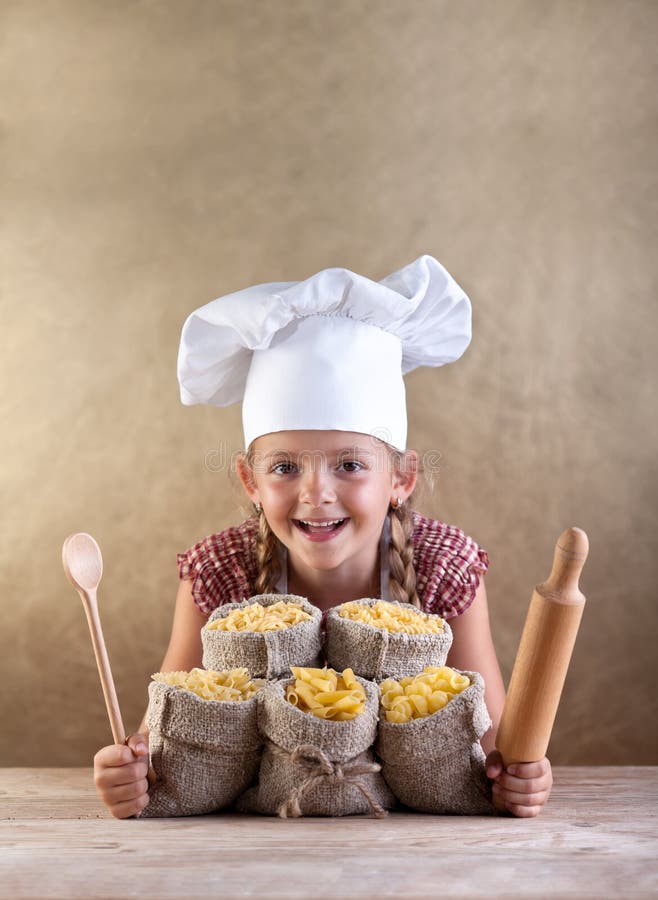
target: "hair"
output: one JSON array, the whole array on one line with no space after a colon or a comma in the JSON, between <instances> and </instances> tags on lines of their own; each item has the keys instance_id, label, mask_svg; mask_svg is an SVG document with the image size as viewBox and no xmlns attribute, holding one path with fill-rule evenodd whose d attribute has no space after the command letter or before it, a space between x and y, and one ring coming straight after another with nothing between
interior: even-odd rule
<instances>
[{"instance_id":1,"label":"hair","mask_svg":"<svg viewBox=\"0 0 658 900\"><path fill-rule=\"evenodd\" d=\"M391 507L388 513L391 535L388 552L389 572L389 590L393 599L400 602L410 603L419 608L421 604L416 589L416 574L413 562L414 547L413 542L413 524L410 506L406 501L396 508ZM277 593L277 585L281 572L278 550L278 540L271 529L262 509L258 513L259 525L256 542L258 574L255 586L257 593Z\"/></svg>"},{"instance_id":2,"label":"hair","mask_svg":"<svg viewBox=\"0 0 658 900\"><path fill-rule=\"evenodd\" d=\"M416 589L416 574L413 562L414 553L411 502L416 493L415 489L406 502L400 503L398 507L389 507L388 515L390 528L390 541L388 551L389 575L389 591L393 600L411 604L419 608L422 606ZM258 574L255 585L257 593L277 593L277 583L281 574L281 569L278 550L278 540L270 527L263 510L253 507L259 521L256 543ZM402 465L404 454L385 444L398 468ZM253 458L251 447L246 454L246 463L251 466Z\"/></svg>"},{"instance_id":3,"label":"hair","mask_svg":"<svg viewBox=\"0 0 658 900\"><path fill-rule=\"evenodd\" d=\"M262 508L259 513L259 526L256 545L258 569L258 574L255 585L257 594L278 593L276 585L281 573L281 569L278 552L278 540L269 525Z\"/></svg>"},{"instance_id":4,"label":"hair","mask_svg":"<svg viewBox=\"0 0 658 900\"><path fill-rule=\"evenodd\" d=\"M408 501L388 511L391 537L388 550L389 564L389 589L393 600L406 603L410 603L419 608L421 604L416 588L416 574L413 562L414 549L413 540L413 523L410 505Z\"/></svg>"}]
</instances>

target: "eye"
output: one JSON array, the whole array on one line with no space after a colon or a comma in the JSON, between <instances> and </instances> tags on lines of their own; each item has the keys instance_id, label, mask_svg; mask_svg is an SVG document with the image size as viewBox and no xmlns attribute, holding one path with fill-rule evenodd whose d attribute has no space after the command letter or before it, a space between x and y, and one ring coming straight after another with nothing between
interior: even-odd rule
<instances>
[{"instance_id":1,"label":"eye","mask_svg":"<svg viewBox=\"0 0 658 900\"><path fill-rule=\"evenodd\" d=\"M283 475L292 474L295 470L294 464L290 462L279 462L272 466L270 470L272 474Z\"/></svg>"},{"instance_id":2,"label":"eye","mask_svg":"<svg viewBox=\"0 0 658 900\"><path fill-rule=\"evenodd\" d=\"M339 463L339 468L349 473L355 473L360 471L364 469L364 465L359 462L355 460L344 460Z\"/></svg>"}]
</instances>

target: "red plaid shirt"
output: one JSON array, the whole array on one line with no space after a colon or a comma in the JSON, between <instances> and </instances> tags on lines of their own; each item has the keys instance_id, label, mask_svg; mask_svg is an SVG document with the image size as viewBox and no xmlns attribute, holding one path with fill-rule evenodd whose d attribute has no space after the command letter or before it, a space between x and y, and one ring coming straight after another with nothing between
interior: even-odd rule
<instances>
[{"instance_id":1,"label":"red plaid shirt","mask_svg":"<svg viewBox=\"0 0 658 900\"><path fill-rule=\"evenodd\" d=\"M417 577L417 590L423 610L450 619L463 613L472 602L479 583L479 576L487 571L489 564L488 554L460 529L413 512L414 565ZM238 602L255 594L255 583L258 573L256 554L257 518L249 518L241 524L208 536L177 557L180 578L193 580L193 597L200 610L207 615L223 603Z\"/></svg>"}]
</instances>

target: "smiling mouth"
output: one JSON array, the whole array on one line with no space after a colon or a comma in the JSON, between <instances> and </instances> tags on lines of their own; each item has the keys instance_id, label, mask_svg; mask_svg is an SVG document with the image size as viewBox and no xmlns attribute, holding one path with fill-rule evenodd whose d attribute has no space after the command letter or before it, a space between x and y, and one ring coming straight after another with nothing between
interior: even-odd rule
<instances>
[{"instance_id":1,"label":"smiling mouth","mask_svg":"<svg viewBox=\"0 0 658 900\"><path fill-rule=\"evenodd\" d=\"M294 524L303 532L309 534L322 534L335 532L342 528L349 518L339 518L337 519L320 521L293 519Z\"/></svg>"}]
</instances>

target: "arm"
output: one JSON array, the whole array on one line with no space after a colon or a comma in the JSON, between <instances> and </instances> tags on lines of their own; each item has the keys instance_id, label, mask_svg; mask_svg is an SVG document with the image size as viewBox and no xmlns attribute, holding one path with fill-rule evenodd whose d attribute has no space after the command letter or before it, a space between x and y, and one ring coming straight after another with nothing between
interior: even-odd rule
<instances>
[{"instance_id":1,"label":"arm","mask_svg":"<svg viewBox=\"0 0 658 900\"><path fill-rule=\"evenodd\" d=\"M454 668L480 672L485 682L485 702L493 724L483 737L481 742L486 754L494 749L496 733L505 701L505 690L490 630L487 596L483 577L481 577L473 602L463 614L448 621L453 633L453 642L446 663Z\"/></svg>"},{"instance_id":2,"label":"arm","mask_svg":"<svg viewBox=\"0 0 658 900\"><path fill-rule=\"evenodd\" d=\"M499 811L508 811L519 817L536 816L548 799L552 785L552 775L550 763L547 758L534 762L516 764L507 770L503 768L501 755L495 748L495 739L505 700L505 690L490 631L487 597L482 577L472 604L461 616L450 620L450 625L453 632L453 643L446 663L452 667L479 672L485 680L485 700L493 725L483 737L481 743L487 756L486 765L487 776L491 778L494 804Z\"/></svg>"},{"instance_id":3,"label":"arm","mask_svg":"<svg viewBox=\"0 0 658 900\"><path fill-rule=\"evenodd\" d=\"M192 580L182 580L179 585L176 601L174 616L169 644L159 671L186 671L202 665L202 644L200 632L207 619L206 615L201 612L193 599L192 590ZM139 734L148 735L144 717L138 729Z\"/></svg>"},{"instance_id":4,"label":"arm","mask_svg":"<svg viewBox=\"0 0 658 900\"><path fill-rule=\"evenodd\" d=\"M143 719L137 733L130 735L125 745L110 745L99 750L94 759L94 781L100 797L112 814L118 818L127 818L143 810L149 801L147 776L148 766L148 732ZM161 671L186 670L202 665L202 646L200 631L207 618L197 607L192 596L192 582L186 580L180 583L177 598L170 642L161 666Z\"/></svg>"}]
</instances>

